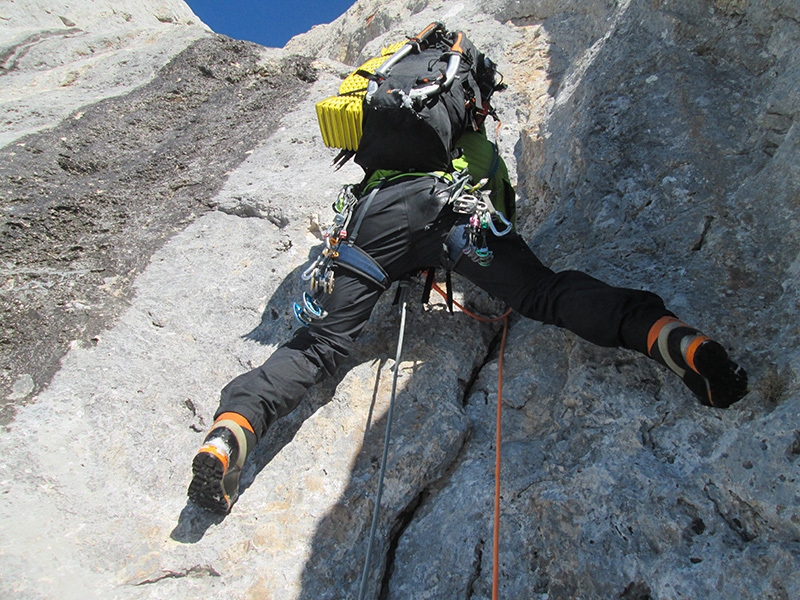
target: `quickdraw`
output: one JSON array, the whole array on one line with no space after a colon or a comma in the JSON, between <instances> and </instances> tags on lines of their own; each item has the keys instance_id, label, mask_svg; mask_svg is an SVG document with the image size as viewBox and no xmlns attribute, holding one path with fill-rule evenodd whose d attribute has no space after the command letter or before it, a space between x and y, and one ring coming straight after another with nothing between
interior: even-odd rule
<instances>
[{"instance_id":1,"label":"quickdraw","mask_svg":"<svg viewBox=\"0 0 800 600\"><path fill-rule=\"evenodd\" d=\"M297 321L304 326L310 326L313 321L320 320L326 317L328 313L318 303L308 292L304 292L302 298L302 303L295 302L293 306L294 315Z\"/></svg>"},{"instance_id":2,"label":"quickdraw","mask_svg":"<svg viewBox=\"0 0 800 600\"><path fill-rule=\"evenodd\" d=\"M471 186L467 185L469 175L465 173L463 178L459 178L456 182L452 196L452 208L455 213L470 215L470 220L463 233L464 237L462 253L481 266L489 266L493 258L493 253L488 246L487 235L490 230L495 236L501 237L509 233L514 226L501 212L496 210L489 197L489 193L482 190L488 179L482 179L476 184ZM499 229L495 221L499 221L504 229Z\"/></svg>"},{"instance_id":3,"label":"quickdraw","mask_svg":"<svg viewBox=\"0 0 800 600\"><path fill-rule=\"evenodd\" d=\"M333 291L334 279L332 268L332 261L340 255L338 249L341 242L347 239L347 226L350 220L357 198L353 192L353 186L349 185L342 188L332 207L336 213L333 222L327 229L323 235L325 243L325 247L317 259L302 273L302 280L309 281L311 292L322 291L329 294Z\"/></svg>"}]
</instances>

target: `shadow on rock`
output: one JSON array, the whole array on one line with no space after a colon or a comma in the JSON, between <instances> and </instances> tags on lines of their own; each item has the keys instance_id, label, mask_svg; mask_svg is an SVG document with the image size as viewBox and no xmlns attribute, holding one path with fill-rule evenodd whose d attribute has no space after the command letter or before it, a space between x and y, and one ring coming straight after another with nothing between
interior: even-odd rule
<instances>
[{"instance_id":1,"label":"shadow on rock","mask_svg":"<svg viewBox=\"0 0 800 600\"><path fill-rule=\"evenodd\" d=\"M222 522L225 516L198 507L188 501L180 515L176 526L170 534L170 538L175 541L182 543L195 543L201 540L209 528Z\"/></svg>"},{"instance_id":2,"label":"shadow on rock","mask_svg":"<svg viewBox=\"0 0 800 600\"><path fill-rule=\"evenodd\" d=\"M308 290L308 283L302 279L302 275L309 265L310 261L315 260L325 245L316 245L309 250L308 260L293 270L281 283L271 296L262 314L261 321L259 325L242 337L263 345L276 343L283 344L290 338L290 333L287 333L286 323L299 327L300 325L295 318L292 309L294 303L301 300L303 292Z\"/></svg>"}]
</instances>

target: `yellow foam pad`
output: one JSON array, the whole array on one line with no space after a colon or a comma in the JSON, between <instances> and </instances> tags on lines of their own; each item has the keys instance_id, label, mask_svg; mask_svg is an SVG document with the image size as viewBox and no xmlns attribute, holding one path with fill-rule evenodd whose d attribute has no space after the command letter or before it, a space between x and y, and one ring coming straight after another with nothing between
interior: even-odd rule
<instances>
[{"instance_id":1,"label":"yellow foam pad","mask_svg":"<svg viewBox=\"0 0 800 600\"><path fill-rule=\"evenodd\" d=\"M333 96L321 101L316 104L316 111L323 139L326 146L351 150L356 150L361 137L362 99L358 96Z\"/></svg>"},{"instance_id":2,"label":"yellow foam pad","mask_svg":"<svg viewBox=\"0 0 800 600\"><path fill-rule=\"evenodd\" d=\"M387 47L383 47L381 53L383 57L387 57L393 54L406 44L409 41L403 40L391 45Z\"/></svg>"},{"instance_id":3,"label":"yellow foam pad","mask_svg":"<svg viewBox=\"0 0 800 600\"><path fill-rule=\"evenodd\" d=\"M370 73L374 73L376 69L382 65L388 58L384 56L379 56L371 59L364 63L360 68L349 75L342 83L339 88L339 94L342 95L357 92L365 93L368 81L365 77L359 75L357 71L365 71Z\"/></svg>"},{"instance_id":4,"label":"yellow foam pad","mask_svg":"<svg viewBox=\"0 0 800 600\"><path fill-rule=\"evenodd\" d=\"M341 82L338 92L340 95L327 98L316 104L316 112L323 140L327 147L337 148L356 151L362 135L362 118L363 114L362 103L368 83L368 79L359 74L358 71L373 73L395 52L408 42L402 41L387 47L382 48L381 55L368 60Z\"/></svg>"}]
</instances>

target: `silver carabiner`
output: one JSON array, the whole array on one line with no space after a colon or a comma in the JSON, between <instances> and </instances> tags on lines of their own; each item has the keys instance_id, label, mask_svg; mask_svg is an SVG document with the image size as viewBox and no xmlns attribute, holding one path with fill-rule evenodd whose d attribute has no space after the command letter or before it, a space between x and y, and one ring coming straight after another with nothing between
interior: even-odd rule
<instances>
[{"instance_id":1,"label":"silver carabiner","mask_svg":"<svg viewBox=\"0 0 800 600\"><path fill-rule=\"evenodd\" d=\"M495 210L490 213L488 220L488 225L491 230L497 237L501 237L509 233L513 229L513 224L509 221L506 218L501 212ZM497 217L506 227L501 231L498 230L494 223L494 217Z\"/></svg>"},{"instance_id":2,"label":"silver carabiner","mask_svg":"<svg viewBox=\"0 0 800 600\"><path fill-rule=\"evenodd\" d=\"M316 260L302 273L301 277L303 281L308 281L312 278L324 259L324 255L320 254Z\"/></svg>"}]
</instances>

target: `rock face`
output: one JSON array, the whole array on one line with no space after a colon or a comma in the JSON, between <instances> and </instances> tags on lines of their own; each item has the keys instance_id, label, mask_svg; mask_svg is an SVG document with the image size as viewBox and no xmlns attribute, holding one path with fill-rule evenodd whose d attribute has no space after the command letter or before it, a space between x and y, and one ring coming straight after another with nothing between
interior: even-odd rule
<instances>
[{"instance_id":1,"label":"rock face","mask_svg":"<svg viewBox=\"0 0 800 600\"><path fill-rule=\"evenodd\" d=\"M1 9L2 53L0 57L0 75L3 79L2 106L4 120L0 124L0 146L5 146L21 136L48 127L67 117L72 110L108 97L126 93L151 79L162 65L191 42L209 31L184 2L177 0L141 0L135 3L121 3L108 0L97 0L69 3L58 1L10 0Z\"/></svg>"},{"instance_id":2,"label":"rock face","mask_svg":"<svg viewBox=\"0 0 800 600\"><path fill-rule=\"evenodd\" d=\"M343 17L292 40L285 49L267 49L213 35L180 3L140 3L128 13L85 2L56 10L18 1L5 10L0 97L4 113L0 195L2 209L4 433L0 438L0 589L11 598L357 598L366 552L393 369L397 367L399 388L386 483L366 591L369 598L491 598L494 446L500 328L417 303L414 287L402 361L393 364L399 316L387 293L345 369L312 390L297 412L280 422L247 460L241 498L227 518L214 517L185 503L191 458L213 417L218 391L231 377L263 361L294 327L289 308L305 288L300 276L340 185L361 176L352 164L335 173L317 130L313 102L334 92L343 75L385 45L436 20L464 30L499 63L510 89L497 97L501 149L518 181L519 229L542 259L557 269L577 268L614 283L658 292L673 311L723 341L751 373L752 392L727 412L700 407L673 374L634 352L593 347L567 332L512 316L503 365L503 428L499 583L502 598L800 598L800 461L798 315L800 304L800 129L800 3L783 1L603 1L383 2L359 0ZM487 314L503 308L457 279L458 299ZM75 49L42 63L53 47L95 40L91 57Z\"/></svg>"},{"instance_id":3,"label":"rock face","mask_svg":"<svg viewBox=\"0 0 800 600\"><path fill-rule=\"evenodd\" d=\"M69 110L69 116L40 133L9 144L2 166L4 213L2 257L5 263L5 295L2 306L5 342L10 348L2 357L3 397L12 400L2 412L5 423L16 401L40 390L49 380L67 346L75 340L88 344L124 306L133 277L145 267L152 253L165 239L214 205L213 196L223 183L223 174L240 163L256 143L278 127L278 116L296 102L308 85L308 59L277 58L252 44L211 36L196 28L182 27L162 17L175 32L149 28L125 35L153 38L111 51L86 69L86 80L74 81L74 86L99 86L108 97L84 107L87 93L50 103L47 89L32 96L23 81L32 77L25 64L40 65L42 47L28 42L10 49L6 77L10 78L4 109L12 116L36 114L41 98L53 110ZM145 62L149 78L155 71L154 56L145 61L159 39L158 58L181 52L148 81L140 71L129 72L130 63ZM60 59L85 52L86 38L102 37L71 30ZM72 62L47 68L43 80L75 67ZM188 11L182 2L174 8ZM105 31L106 37L123 34ZM32 123L19 124L26 131ZM115 77L125 73L123 83Z\"/></svg>"}]
</instances>

